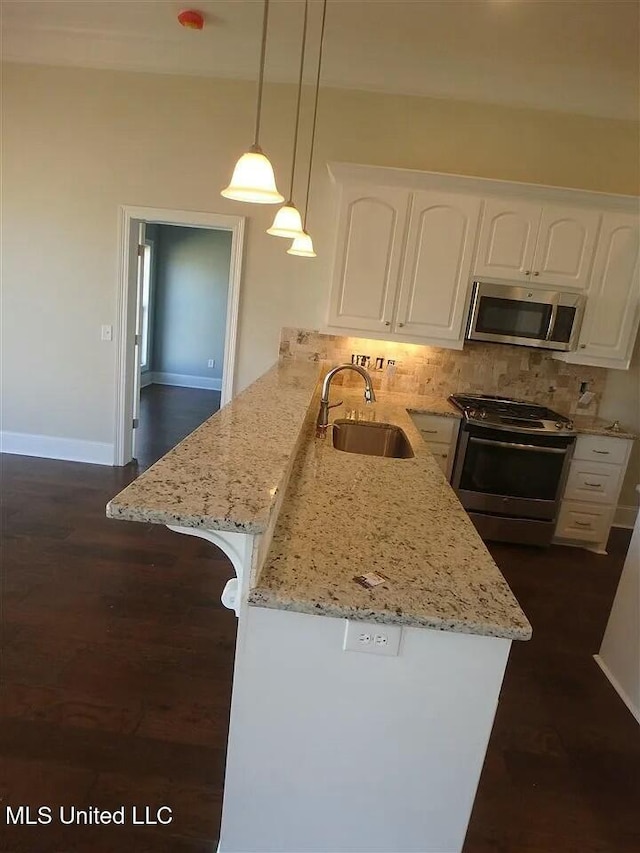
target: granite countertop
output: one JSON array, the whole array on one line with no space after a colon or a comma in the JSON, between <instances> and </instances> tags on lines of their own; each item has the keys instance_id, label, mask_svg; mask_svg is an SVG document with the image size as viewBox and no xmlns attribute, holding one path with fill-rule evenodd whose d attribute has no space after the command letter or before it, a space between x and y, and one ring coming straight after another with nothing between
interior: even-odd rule
<instances>
[{"instance_id":1,"label":"granite countertop","mask_svg":"<svg viewBox=\"0 0 640 853\"><path fill-rule=\"evenodd\" d=\"M578 434L598 435L624 439L636 439L639 437L637 433L631 431L621 426L619 430L614 431L608 428L612 425L612 420L603 419L588 415L574 414L573 419L575 428Z\"/></svg>"},{"instance_id":2,"label":"granite countertop","mask_svg":"<svg viewBox=\"0 0 640 853\"><path fill-rule=\"evenodd\" d=\"M297 362L277 364L231 402L215 414L107 504L107 516L116 519L251 533L264 533L288 475L300 441L302 427L317 385L321 365Z\"/></svg>"},{"instance_id":3,"label":"granite countertop","mask_svg":"<svg viewBox=\"0 0 640 853\"><path fill-rule=\"evenodd\" d=\"M440 396L426 396L396 393L387 395L410 412L429 414L461 419L463 414L445 398ZM627 429L622 425L619 430L614 431L609 428L612 424L612 420L603 419L594 416L577 413L572 417L577 434L597 435L615 437L623 439L636 439L640 437L637 433Z\"/></svg>"},{"instance_id":4,"label":"granite countertop","mask_svg":"<svg viewBox=\"0 0 640 853\"><path fill-rule=\"evenodd\" d=\"M518 603L410 418L409 411L461 419L461 413L444 398L380 391L378 403L365 407L360 388L340 387L332 388L332 400L344 398L345 406L330 411L332 419L344 417L345 409L362 411L377 421L398 424L405 432L416 456L409 459L387 459L335 451L329 434L324 440L313 438L314 403L322 364L283 360L277 364L108 503L109 518L257 534L276 528L261 573L248 594L251 605L331 616L528 640L532 630ZM605 420L579 415L574 419L578 433L634 438L634 433L609 431ZM386 577L385 583L371 590L361 586L353 577L374 571Z\"/></svg>"},{"instance_id":5,"label":"granite countertop","mask_svg":"<svg viewBox=\"0 0 640 853\"><path fill-rule=\"evenodd\" d=\"M322 615L525 640L531 636L531 627L507 584L407 413L407 395L379 394L379 401L367 411L378 421L401 425L416 455L410 459L388 459L341 452L333 448L330 434L324 439L311 439L300 448L263 569L248 598L251 605ZM334 389L332 399L344 398L345 408L332 409L332 419L344 417L344 409L364 408L361 392ZM357 583L353 578L373 570L387 577L387 583L370 590ZM411 409L442 414L440 401L436 411L427 403Z\"/></svg>"},{"instance_id":6,"label":"granite countertop","mask_svg":"<svg viewBox=\"0 0 640 853\"><path fill-rule=\"evenodd\" d=\"M388 395L389 399L399 406L403 407L409 412L421 414L431 414L461 420L463 414L445 397L393 393Z\"/></svg>"}]
</instances>

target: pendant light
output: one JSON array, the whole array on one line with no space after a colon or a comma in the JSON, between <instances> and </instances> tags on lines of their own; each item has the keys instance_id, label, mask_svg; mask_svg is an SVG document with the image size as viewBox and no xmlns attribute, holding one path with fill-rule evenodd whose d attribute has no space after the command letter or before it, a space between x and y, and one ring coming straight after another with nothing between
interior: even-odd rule
<instances>
[{"instance_id":1,"label":"pendant light","mask_svg":"<svg viewBox=\"0 0 640 853\"><path fill-rule=\"evenodd\" d=\"M323 6L320 36L315 98L309 161L309 167L302 233L293 240L291 247L287 250L288 254L304 257L316 257L313 247L312 239L307 230L307 222L311 179L314 150L320 80L326 16L327 0L323 0Z\"/></svg>"},{"instance_id":2,"label":"pendant light","mask_svg":"<svg viewBox=\"0 0 640 853\"><path fill-rule=\"evenodd\" d=\"M295 126L293 146L289 199L277 212L272 225L267 231L269 235L292 239L302 234L303 228L300 214L293 202L293 195L297 150L303 77L306 43L308 12L308 0L305 0L299 76Z\"/></svg>"},{"instance_id":3,"label":"pendant light","mask_svg":"<svg viewBox=\"0 0 640 853\"><path fill-rule=\"evenodd\" d=\"M283 202L284 198L277 190L273 168L270 162L263 152L259 144L259 136L261 113L268 20L269 0L264 0L264 7L262 37L259 73L254 142L249 151L241 156L236 165L229 186L221 191L221 195L226 198L246 202L264 204L275 204Z\"/></svg>"}]
</instances>

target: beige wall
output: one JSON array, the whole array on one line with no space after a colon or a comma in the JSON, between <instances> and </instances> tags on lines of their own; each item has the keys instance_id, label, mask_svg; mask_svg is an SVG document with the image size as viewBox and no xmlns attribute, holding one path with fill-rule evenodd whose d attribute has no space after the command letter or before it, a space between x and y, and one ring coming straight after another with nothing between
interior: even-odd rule
<instances>
[{"instance_id":1,"label":"beige wall","mask_svg":"<svg viewBox=\"0 0 640 853\"><path fill-rule=\"evenodd\" d=\"M636 193L639 185L638 128L630 123L448 101L331 90L322 91L309 223L319 257L313 260L287 257L285 242L264 234L275 210L231 202L219 197L236 159L251 141L256 87L250 83L105 71L6 65L3 74L3 356L4 430L107 442L113 441L115 344L100 341L100 324L116 322L118 207L123 204L238 214L248 217L241 301L236 387L243 388L276 360L281 326L316 328L323 325L331 270L333 211L326 161L334 159L578 187L608 192ZM287 191L295 90L289 86L269 86L265 91L262 143L274 162L282 191ZM629 397L631 376L616 377L615 396ZM309 128L310 102L307 92L304 131ZM297 200L302 203L304 175L301 170ZM301 145L301 164L306 162L307 146Z\"/></svg>"}]
</instances>

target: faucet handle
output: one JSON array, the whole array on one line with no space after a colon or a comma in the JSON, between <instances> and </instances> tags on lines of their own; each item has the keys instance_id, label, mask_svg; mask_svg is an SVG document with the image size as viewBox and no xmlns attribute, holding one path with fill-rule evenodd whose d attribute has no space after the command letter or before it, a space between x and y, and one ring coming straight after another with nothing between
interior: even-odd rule
<instances>
[{"instance_id":1,"label":"faucet handle","mask_svg":"<svg viewBox=\"0 0 640 853\"><path fill-rule=\"evenodd\" d=\"M366 388L364 394L365 402L372 403L376 401L375 393L372 387L370 388Z\"/></svg>"}]
</instances>

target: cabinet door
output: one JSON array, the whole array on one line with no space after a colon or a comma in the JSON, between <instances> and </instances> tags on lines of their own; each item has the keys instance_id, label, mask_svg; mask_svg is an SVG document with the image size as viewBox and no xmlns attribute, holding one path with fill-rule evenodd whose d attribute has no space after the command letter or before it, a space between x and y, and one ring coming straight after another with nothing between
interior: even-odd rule
<instances>
[{"instance_id":1,"label":"cabinet door","mask_svg":"<svg viewBox=\"0 0 640 853\"><path fill-rule=\"evenodd\" d=\"M380 187L363 187L345 186L341 195L332 293L328 321L328 325L352 330L380 332L390 331L399 274L410 192L404 189Z\"/></svg>"},{"instance_id":2,"label":"cabinet door","mask_svg":"<svg viewBox=\"0 0 640 853\"><path fill-rule=\"evenodd\" d=\"M478 244L478 250L474 270L475 275L513 280L530 281L533 268L533 261L541 213L540 205L518 200L487 199L483 215Z\"/></svg>"},{"instance_id":3,"label":"cabinet door","mask_svg":"<svg viewBox=\"0 0 640 853\"><path fill-rule=\"evenodd\" d=\"M590 284L587 294L587 302L577 351L568 355L566 360L576 363L593 364L608 367L628 368L637 329L640 310L639 250L640 237L638 217L632 214L604 213L601 232L596 251Z\"/></svg>"},{"instance_id":4,"label":"cabinet door","mask_svg":"<svg viewBox=\"0 0 640 853\"><path fill-rule=\"evenodd\" d=\"M554 205L548 205L543 207L533 264L532 277L543 284L586 289L600 220L600 212Z\"/></svg>"},{"instance_id":5,"label":"cabinet door","mask_svg":"<svg viewBox=\"0 0 640 853\"><path fill-rule=\"evenodd\" d=\"M479 198L449 193L424 191L415 193L410 219L395 331L400 334L443 342L454 341L462 345L464 333L465 308L481 203Z\"/></svg>"}]
</instances>

